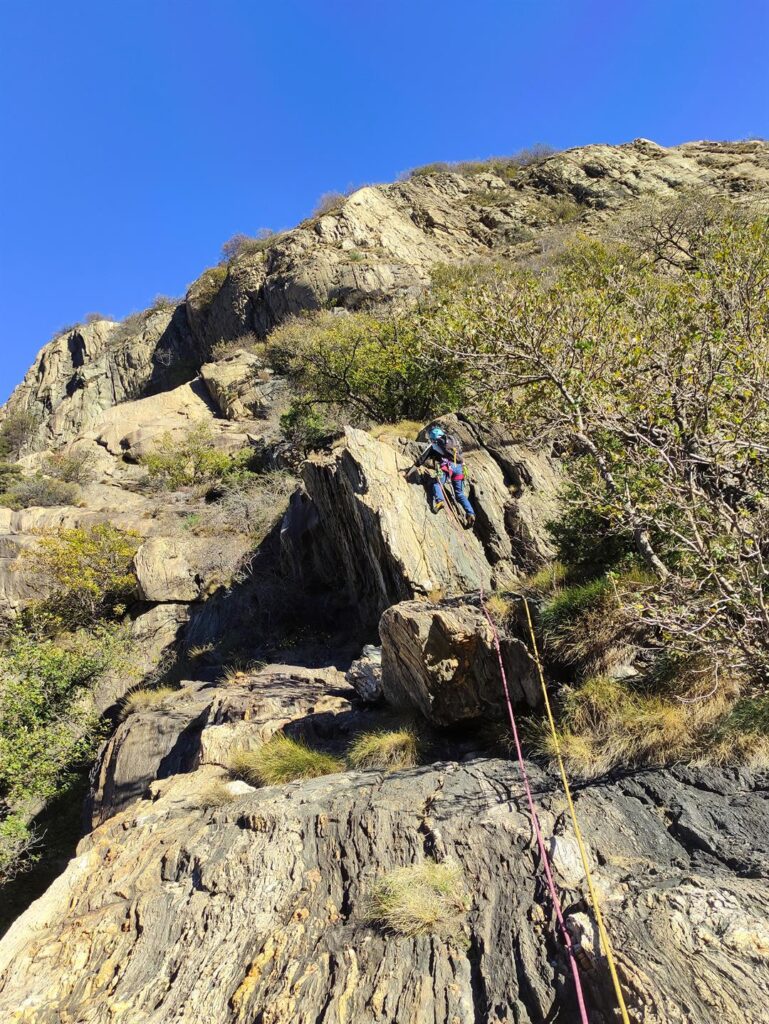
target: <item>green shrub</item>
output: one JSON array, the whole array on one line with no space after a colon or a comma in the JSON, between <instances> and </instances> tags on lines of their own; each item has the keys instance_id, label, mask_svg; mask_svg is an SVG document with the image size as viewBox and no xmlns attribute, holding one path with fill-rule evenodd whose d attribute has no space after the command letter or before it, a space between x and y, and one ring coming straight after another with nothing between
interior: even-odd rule
<instances>
[{"instance_id":1,"label":"green shrub","mask_svg":"<svg viewBox=\"0 0 769 1024\"><path fill-rule=\"evenodd\" d=\"M130 671L128 633L123 627L98 627L91 631L82 630L50 639L31 630L14 629L8 636L0 657L0 806L3 810L0 826L0 882L5 882L35 857L34 850L39 841L30 826L30 817L42 802L65 796L75 776L89 766L102 735L92 698L93 684L108 670Z\"/></svg>"},{"instance_id":2,"label":"green shrub","mask_svg":"<svg viewBox=\"0 0 769 1024\"><path fill-rule=\"evenodd\" d=\"M0 885L4 885L11 881L19 871L24 863L29 863L40 840L23 814L9 813L0 822Z\"/></svg>"},{"instance_id":3,"label":"green shrub","mask_svg":"<svg viewBox=\"0 0 769 1024\"><path fill-rule=\"evenodd\" d=\"M411 937L426 934L436 934L445 938L454 936L461 930L462 918L469 908L461 870L457 864L449 860L439 863L429 860L419 864L395 869L377 881L371 894L368 919L398 934Z\"/></svg>"},{"instance_id":4,"label":"green shrub","mask_svg":"<svg viewBox=\"0 0 769 1024\"><path fill-rule=\"evenodd\" d=\"M610 589L611 583L605 576L588 582L567 587L555 593L546 604L541 613L541 621L546 632L556 629L565 624L573 621L589 608L600 602Z\"/></svg>"},{"instance_id":5,"label":"green shrub","mask_svg":"<svg viewBox=\"0 0 769 1024\"><path fill-rule=\"evenodd\" d=\"M135 592L136 580L132 564L142 538L133 531L124 531L105 522L94 526L61 530L57 535L42 537L34 547L24 552L23 558L27 574L50 594L37 608L38 613L51 616L68 628L86 626L101 618L113 618L122 614L126 603Z\"/></svg>"},{"instance_id":6,"label":"green shrub","mask_svg":"<svg viewBox=\"0 0 769 1024\"><path fill-rule=\"evenodd\" d=\"M238 751L233 754L229 767L234 774L253 785L262 786L278 785L297 780L313 778L344 771L344 764L339 758L311 748L303 742L294 740L283 734L278 734L254 751Z\"/></svg>"},{"instance_id":7,"label":"green shrub","mask_svg":"<svg viewBox=\"0 0 769 1024\"><path fill-rule=\"evenodd\" d=\"M351 766L358 769L377 769L389 772L416 766L419 761L419 743L416 733L411 729L405 728L396 730L371 732L362 734L356 737L348 752L348 760Z\"/></svg>"},{"instance_id":8,"label":"green shrub","mask_svg":"<svg viewBox=\"0 0 769 1024\"><path fill-rule=\"evenodd\" d=\"M175 436L167 432L156 441L152 450L143 456L140 461L147 468L149 477L161 487L168 490L176 490L186 486L198 485L224 479L244 469L251 453L247 450L234 454L229 454L215 446L215 435L210 426L202 420L189 427L182 436Z\"/></svg>"},{"instance_id":9,"label":"green shrub","mask_svg":"<svg viewBox=\"0 0 769 1024\"><path fill-rule=\"evenodd\" d=\"M267 340L265 355L274 370L289 377L295 389L295 406L338 406L375 422L393 422L405 419L425 421L435 415L460 406L466 396L465 379L458 369L457 361L422 342L419 310L412 310L398 317L391 315L378 317L363 312L340 315L327 311L290 319L274 330Z\"/></svg>"},{"instance_id":10,"label":"green shrub","mask_svg":"<svg viewBox=\"0 0 769 1024\"><path fill-rule=\"evenodd\" d=\"M40 424L40 416L33 412L28 410L19 410L8 413L0 423L0 460L16 460L32 440Z\"/></svg>"},{"instance_id":11,"label":"green shrub","mask_svg":"<svg viewBox=\"0 0 769 1024\"><path fill-rule=\"evenodd\" d=\"M6 492L0 494L0 506L8 507L16 510L33 507L48 507L73 505L77 499L79 491L77 485L48 477L38 473L32 476L22 477L16 480Z\"/></svg>"},{"instance_id":12,"label":"green shrub","mask_svg":"<svg viewBox=\"0 0 769 1024\"><path fill-rule=\"evenodd\" d=\"M81 448L47 454L44 463L45 475L52 478L67 483L86 484L93 478L93 458L91 453L87 450Z\"/></svg>"},{"instance_id":13,"label":"green shrub","mask_svg":"<svg viewBox=\"0 0 769 1024\"><path fill-rule=\"evenodd\" d=\"M286 412L281 415L280 423L284 436L306 456L310 451L315 450L327 444L333 433L331 422L326 413L307 403L294 401Z\"/></svg>"},{"instance_id":14,"label":"green shrub","mask_svg":"<svg viewBox=\"0 0 769 1024\"><path fill-rule=\"evenodd\" d=\"M228 275L228 266L225 262L205 270L191 286L188 295L189 299L197 306L204 308L210 305L218 294Z\"/></svg>"},{"instance_id":15,"label":"green shrub","mask_svg":"<svg viewBox=\"0 0 769 1024\"><path fill-rule=\"evenodd\" d=\"M93 752L97 719L90 696L90 689L95 680L116 662L125 645L123 633L100 628L90 633L82 630L70 635L53 639L19 631L12 633L4 650L0 670L0 795L10 805L23 803L31 798L45 799L54 795L69 773Z\"/></svg>"},{"instance_id":16,"label":"green shrub","mask_svg":"<svg viewBox=\"0 0 769 1024\"><path fill-rule=\"evenodd\" d=\"M17 464L0 461L0 495L7 493L18 481L22 473L21 469Z\"/></svg>"}]
</instances>

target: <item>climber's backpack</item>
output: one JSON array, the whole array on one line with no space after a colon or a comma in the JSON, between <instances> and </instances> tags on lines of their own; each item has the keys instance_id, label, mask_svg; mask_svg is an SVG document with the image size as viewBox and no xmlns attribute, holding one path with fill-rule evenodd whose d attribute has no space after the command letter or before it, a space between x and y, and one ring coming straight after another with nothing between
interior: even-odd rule
<instances>
[{"instance_id":1,"label":"climber's backpack","mask_svg":"<svg viewBox=\"0 0 769 1024\"><path fill-rule=\"evenodd\" d=\"M440 448L450 456L450 461L461 465L463 462L463 455L461 442L456 436L447 434L440 442Z\"/></svg>"}]
</instances>

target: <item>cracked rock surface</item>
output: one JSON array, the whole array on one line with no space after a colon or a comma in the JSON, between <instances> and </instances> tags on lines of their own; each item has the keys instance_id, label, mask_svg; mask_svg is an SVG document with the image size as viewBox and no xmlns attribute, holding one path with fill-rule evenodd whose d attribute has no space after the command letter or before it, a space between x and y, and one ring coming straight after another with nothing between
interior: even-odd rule
<instances>
[{"instance_id":1,"label":"cracked rock surface","mask_svg":"<svg viewBox=\"0 0 769 1024\"><path fill-rule=\"evenodd\" d=\"M21 1022L90 1024L284 1022L340 1024L418 1021L422 1024L517 1024L576 1019L567 971L540 879L517 769L509 761L477 759L461 763L440 762L386 776L361 771L244 793L219 806L205 806L205 788L220 770L211 765L152 784L151 797L134 803L83 839L74 860L46 894L17 921L0 945L0 1018ZM769 780L743 772L653 771L579 789L577 802L633 1022L652 1024L739 1024L768 1022L769 949L767 873L769 869ZM366 901L375 878L397 866L418 863L428 855L454 858L462 869L472 899L458 941L394 936L367 922ZM584 881L561 795L551 779L533 769L533 780L568 917L594 961L584 979L592 1022L616 1021L607 973L584 903Z\"/></svg>"}]
</instances>

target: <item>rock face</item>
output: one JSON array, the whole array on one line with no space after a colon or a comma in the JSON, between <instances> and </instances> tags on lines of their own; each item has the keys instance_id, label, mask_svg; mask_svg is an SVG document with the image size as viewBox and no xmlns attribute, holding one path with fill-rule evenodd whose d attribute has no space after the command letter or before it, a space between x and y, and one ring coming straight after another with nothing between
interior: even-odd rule
<instances>
[{"instance_id":1,"label":"rock face","mask_svg":"<svg viewBox=\"0 0 769 1024\"><path fill-rule=\"evenodd\" d=\"M190 333L184 308L150 311L122 324L101 320L76 327L56 338L42 349L36 361L0 413L1 417L27 411L39 419L39 439L46 443L67 441L87 429L102 411L122 402L170 388L194 376L204 352Z\"/></svg>"},{"instance_id":2,"label":"rock face","mask_svg":"<svg viewBox=\"0 0 769 1024\"><path fill-rule=\"evenodd\" d=\"M92 467L75 506L0 511L0 616L38 597L20 558L39 534L106 521L136 532L140 601L133 609L134 666L100 681L95 705L109 712L141 677L157 678L174 651L225 640L246 649L254 634L267 635L290 604L297 621L309 610L339 611L339 647L299 634L292 657L323 668L276 664L223 677L221 650L199 678L118 724L97 758L88 808L92 828L65 871L0 941L0 1019L25 1024L474 1024L526 1024L577 1019L563 949L555 934L518 771L511 761L493 757L476 723L504 710L496 654L477 591L511 588L553 556L546 525L558 507L559 461L492 428L449 416L440 421L462 440L477 519L474 528L429 510L430 473L403 478L422 446L349 428L331 449L309 458L281 526L263 543L236 585L219 586L233 566L226 537L196 531L205 497L191 492L153 494L141 460L166 433L178 438L201 422L217 447L231 452L251 443L268 466L288 388L263 368L250 343L291 314L327 307L360 308L417 292L435 264L491 256L534 259L574 222L587 231L633 209L639 198L669 198L693 185L734 196L769 196L769 143L690 144L669 150L639 139L626 146L576 148L511 174L438 172L358 191L325 213L201 275L178 307L152 309L121 324L100 320L63 332L44 348L0 416L27 415L38 424L19 467L32 474L45 467L45 448L89 456ZM607 778L577 789L577 803L633 1024L769 1024L769 887L769 777L741 771L673 768ZM401 707L420 734L423 764L389 774L357 771L258 790L230 776L233 751L258 748L279 730L342 758L354 737L402 721ZM460 865L469 902L456 940L402 936L368 920L371 888L387 871L447 857ZM552 776L531 765L532 781L570 926L594 965L583 974L592 1024L618 1020L563 797ZM540 686L515 612L503 631L502 654L515 704L536 708ZM367 639L381 638L343 673L362 644L361 623ZM253 541L234 530L238 558Z\"/></svg>"},{"instance_id":3,"label":"rock face","mask_svg":"<svg viewBox=\"0 0 769 1024\"><path fill-rule=\"evenodd\" d=\"M0 945L0 1014L4 1019L49 1024L69 1019L87 1024L284 1022L344 1024L385 1022L530 1024L577 1019L562 949L553 937L551 911L543 900L519 778L511 762L487 760L434 765L384 776L373 772L344 774L211 800L210 786L221 775L209 766L153 784L151 799L137 802L88 835L64 874L13 926ZM580 790L577 808L586 834L632 1020L673 1024L766 1024L769 975L766 878L769 862L766 780L738 773L652 772ZM419 863L428 855L456 860L472 897L459 942L390 934L367 921L366 905L374 881L395 867ZM570 923L593 960L593 969L583 975L591 1022L606 1024L616 1019L607 968L583 905L584 883L573 837L564 823L564 802L550 780L534 772L534 783Z\"/></svg>"},{"instance_id":4,"label":"rock face","mask_svg":"<svg viewBox=\"0 0 769 1024\"><path fill-rule=\"evenodd\" d=\"M94 827L146 793L151 782L209 764L226 766L229 755L237 748L251 749L294 721L301 721L303 737L316 742L328 738L330 722L337 716L351 716L350 699L352 692L336 669L304 669L297 666L272 665L253 675L242 674L238 680L221 688L204 683L187 683L164 699L163 706L132 714L117 729L101 750L93 775L89 811ZM345 730L337 720L336 731L343 735Z\"/></svg>"},{"instance_id":5,"label":"rock face","mask_svg":"<svg viewBox=\"0 0 769 1024\"><path fill-rule=\"evenodd\" d=\"M442 726L484 716L495 718L505 714L504 694L491 628L477 601L458 599L441 603L405 602L391 607L382 615L379 628L382 641L382 692L387 702L400 707L415 707L429 720ZM538 707L541 699L535 664L524 641L517 636L505 635L500 644L512 701Z\"/></svg>"},{"instance_id":6,"label":"rock face","mask_svg":"<svg viewBox=\"0 0 769 1024\"><path fill-rule=\"evenodd\" d=\"M476 528L470 532L447 510L436 516L430 510L431 473L424 471L406 480L402 474L412 464L421 446L393 445L375 440L363 431L347 428L344 438L329 455L314 456L303 467L304 484L318 515L312 518L301 504L290 511L303 519L308 530L337 557L329 557L326 572L338 575L340 569L365 618L375 621L389 605L420 595L452 595L516 582L520 574L538 566L551 552L544 525L552 516L559 477L557 464L546 455L493 438L494 447L485 448L480 432L450 416L441 421L464 436L470 495L477 512ZM286 537L293 535L294 564L300 562L303 545L302 531L286 524Z\"/></svg>"},{"instance_id":7,"label":"rock face","mask_svg":"<svg viewBox=\"0 0 769 1024\"><path fill-rule=\"evenodd\" d=\"M280 235L259 251L247 251L227 265L207 270L190 288L184 304L174 309L155 309L119 325L103 319L65 332L42 349L34 365L5 407L5 413L28 410L41 416L41 438L63 441L83 431L100 411L118 403L172 387L195 376L216 343L255 333L261 336L289 315L330 306L354 307L393 299L423 287L434 264L496 255L502 257L526 254L535 235L546 245L549 234L561 232L565 203L569 219L579 219L586 229L632 207L641 198L667 199L692 186L735 197L765 195L769 190L769 144L760 140L737 143L697 142L667 149L642 139L623 146L588 145L558 153L506 180L487 170L480 174L446 173L419 175L401 183L361 188L329 212Z\"/></svg>"},{"instance_id":8,"label":"rock face","mask_svg":"<svg viewBox=\"0 0 769 1024\"><path fill-rule=\"evenodd\" d=\"M201 344L254 331L261 335L289 315L330 305L350 308L403 295L424 285L434 264L481 257L518 255L536 235L544 238L560 230L565 208L569 219L579 218L587 228L646 198L666 199L689 187L738 196L765 193L769 187L769 146L763 141L736 143L693 143L667 149L642 139L623 146L587 146L564 151L505 180L488 170L480 174L444 173L420 175L396 184L361 188L327 213L281 235L260 251L243 253L218 277L208 270L190 290L187 307L192 329Z\"/></svg>"}]
</instances>

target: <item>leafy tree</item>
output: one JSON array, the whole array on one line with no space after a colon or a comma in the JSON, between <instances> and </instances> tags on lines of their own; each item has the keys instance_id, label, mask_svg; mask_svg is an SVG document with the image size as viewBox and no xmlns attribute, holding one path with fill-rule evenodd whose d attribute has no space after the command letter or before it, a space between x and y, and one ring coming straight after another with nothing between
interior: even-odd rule
<instances>
[{"instance_id":1,"label":"leafy tree","mask_svg":"<svg viewBox=\"0 0 769 1024\"><path fill-rule=\"evenodd\" d=\"M769 610L767 606L769 537L769 224L764 216L721 213L697 220L685 263L672 265L647 247L612 246L583 239L546 277L507 268L465 274L444 296L421 321L425 339L462 363L468 389L477 407L514 425L523 434L556 441L566 454L582 509L612 534L630 538L639 556L660 582L639 605L638 612L670 649L685 658L705 648L719 666L760 676L769 670Z\"/></svg>"},{"instance_id":2,"label":"leafy tree","mask_svg":"<svg viewBox=\"0 0 769 1024\"><path fill-rule=\"evenodd\" d=\"M406 418L423 420L462 403L464 395L460 361L425 345L417 329L418 321L413 313L380 317L365 313L337 314L327 311L319 314L291 319L271 333L266 346L266 354L274 369L287 375L295 386L298 398L307 405L339 406L373 422L396 422Z\"/></svg>"},{"instance_id":3,"label":"leafy tree","mask_svg":"<svg viewBox=\"0 0 769 1024\"><path fill-rule=\"evenodd\" d=\"M0 424L0 460L17 459L32 438L39 424L39 418L34 412L27 410L8 412Z\"/></svg>"}]
</instances>

